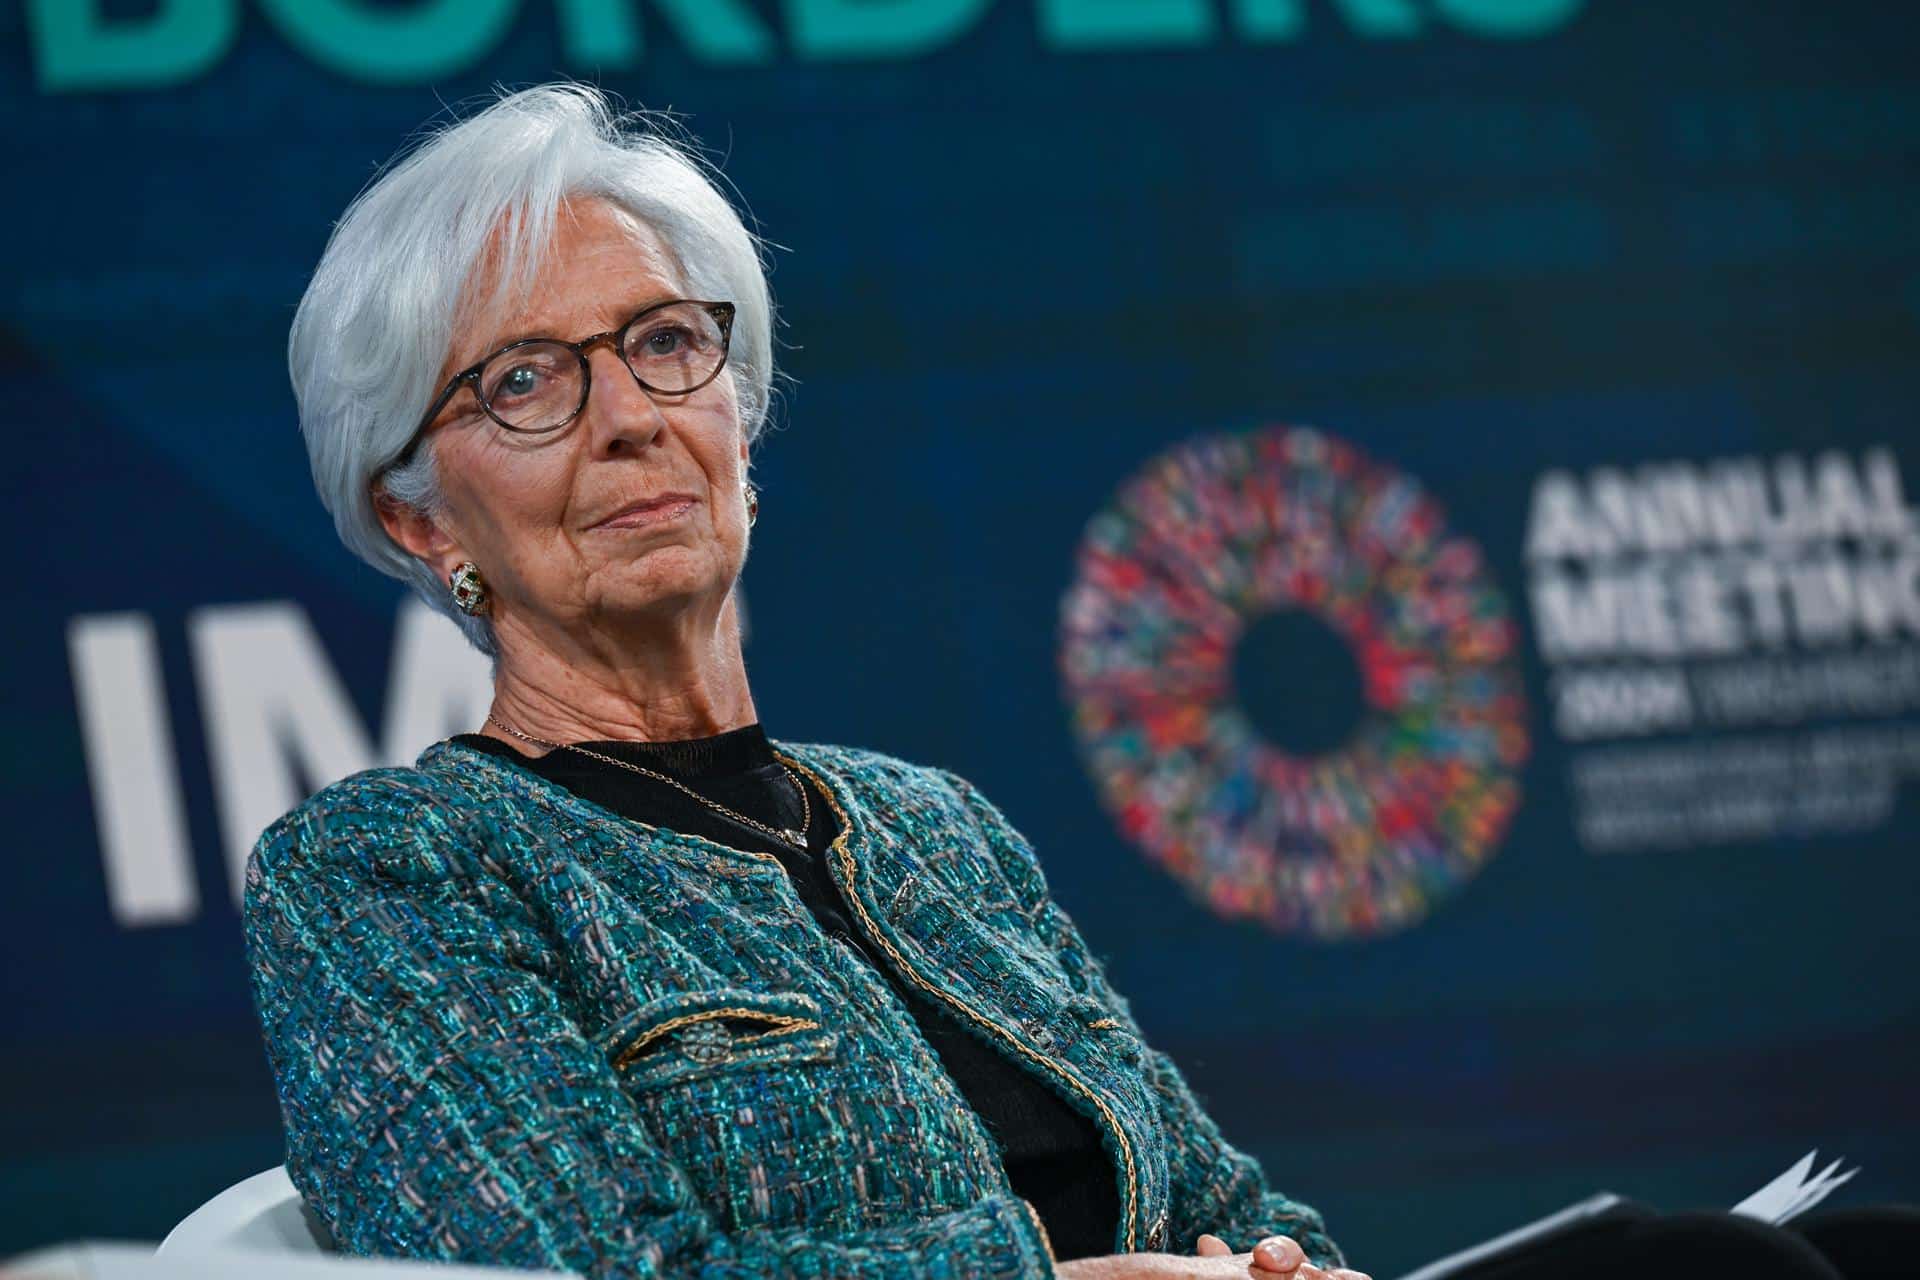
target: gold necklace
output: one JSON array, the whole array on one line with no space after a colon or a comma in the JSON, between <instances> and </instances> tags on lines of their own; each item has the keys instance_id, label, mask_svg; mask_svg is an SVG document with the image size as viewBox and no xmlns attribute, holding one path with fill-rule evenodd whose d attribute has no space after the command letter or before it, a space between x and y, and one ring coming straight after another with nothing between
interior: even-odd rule
<instances>
[{"instance_id":1,"label":"gold necklace","mask_svg":"<svg viewBox=\"0 0 1920 1280\"><path fill-rule=\"evenodd\" d=\"M671 776L573 744L553 742L526 734L510 726L490 712L486 720L509 734L528 742L554 749L567 749L668 783L703 804L737 821L803 852L807 849L806 831L810 828L810 801L805 787L783 761L779 762L782 770L799 793L803 807L802 827L797 830L772 827L707 798Z\"/></svg>"}]
</instances>

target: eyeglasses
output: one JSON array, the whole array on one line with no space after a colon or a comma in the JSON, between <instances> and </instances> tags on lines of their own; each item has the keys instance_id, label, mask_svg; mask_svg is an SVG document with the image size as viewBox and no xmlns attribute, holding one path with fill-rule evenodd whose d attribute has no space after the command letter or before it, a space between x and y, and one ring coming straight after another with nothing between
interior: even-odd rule
<instances>
[{"instance_id":1,"label":"eyeglasses","mask_svg":"<svg viewBox=\"0 0 1920 1280\"><path fill-rule=\"evenodd\" d=\"M619 327L572 343L550 338L523 339L506 345L454 376L427 411L409 442L391 465L403 466L412 458L431 423L463 386L471 388L483 412L501 427L520 434L537 435L560 430L585 410L592 376L587 353L604 342L612 345L640 387L655 395L682 396L701 389L716 378L727 361L735 307L733 303L673 299L648 306Z\"/></svg>"}]
</instances>

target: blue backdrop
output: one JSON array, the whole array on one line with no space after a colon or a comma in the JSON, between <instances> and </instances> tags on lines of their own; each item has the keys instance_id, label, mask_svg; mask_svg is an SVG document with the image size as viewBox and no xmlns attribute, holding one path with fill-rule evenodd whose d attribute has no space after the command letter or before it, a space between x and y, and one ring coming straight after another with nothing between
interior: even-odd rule
<instances>
[{"instance_id":1,"label":"blue backdrop","mask_svg":"<svg viewBox=\"0 0 1920 1280\"><path fill-rule=\"evenodd\" d=\"M1920 487L1920 246L1915 24L1898 3L1608 5L1580 0L323 0L38 0L0 6L0 90L11 197L0 210L0 362L7 378L4 807L12 876L0 903L0 1255L75 1235L153 1238L215 1189L280 1160L278 1117L245 990L229 862L290 795L474 724L471 661L339 545L311 490L284 369L285 330L331 223L384 157L445 102L569 74L686 114L774 242L790 391L756 464L765 499L745 583L755 695L774 737L860 744L961 771L1019 824L1145 1025L1279 1186L1321 1208L1357 1264L1384 1276L1605 1187L1669 1208L1725 1206L1815 1144L1866 1167L1840 1200L1920 1199L1920 859L1920 540L1906 490Z\"/></svg>"}]
</instances>

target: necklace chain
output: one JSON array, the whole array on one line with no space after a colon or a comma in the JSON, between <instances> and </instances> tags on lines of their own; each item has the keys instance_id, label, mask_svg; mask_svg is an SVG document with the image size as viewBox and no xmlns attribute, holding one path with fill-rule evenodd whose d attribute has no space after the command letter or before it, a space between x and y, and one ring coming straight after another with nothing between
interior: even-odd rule
<instances>
[{"instance_id":1,"label":"necklace chain","mask_svg":"<svg viewBox=\"0 0 1920 1280\"><path fill-rule=\"evenodd\" d=\"M738 822L802 851L806 850L806 832L810 829L811 807L806 788L783 761L779 762L781 768L800 796L803 808L802 824L798 830L772 827L710 799L669 775L573 744L553 742L527 734L509 725L490 712L486 720L504 731L524 741L553 749L568 749L613 765L666 782L703 804Z\"/></svg>"}]
</instances>

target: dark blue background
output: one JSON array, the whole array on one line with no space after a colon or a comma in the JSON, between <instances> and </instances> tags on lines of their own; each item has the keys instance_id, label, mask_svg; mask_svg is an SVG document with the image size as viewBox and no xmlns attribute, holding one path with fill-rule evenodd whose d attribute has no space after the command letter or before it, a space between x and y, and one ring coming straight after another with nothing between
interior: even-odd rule
<instances>
[{"instance_id":1,"label":"dark blue background","mask_svg":"<svg viewBox=\"0 0 1920 1280\"><path fill-rule=\"evenodd\" d=\"M951 44L910 60L713 67L653 23L641 67L595 77L637 104L685 111L774 241L792 390L762 447L748 659L764 721L777 738L863 744L969 776L1036 842L1056 888L1148 1027L1278 1186L1320 1208L1356 1263L1382 1277L1605 1187L1669 1208L1727 1205L1816 1143L1866 1166L1841 1201L1920 1197L1920 997L1914 797L1866 834L1603 858L1574 845L1562 747L1540 715L1545 670L1527 657L1535 745L1516 822L1489 867L1419 926L1386 938L1315 945L1213 918L1114 833L1077 758L1055 672L1058 609L1085 521L1144 460L1193 434L1308 421L1421 478L1525 615L1521 550L1531 483L1546 468L1893 443L1915 485L1920 374L1920 86L1906 5L1597 2L1538 39L1481 39L1434 21L1417 39L1361 39L1324 3L1293 42L1082 52L1047 47L1027 2L1004 2ZM481 64L429 85L356 84L301 57L249 6L235 47L205 74L173 88L51 93L38 84L19 5L0 8L0 89L11 197L0 208L0 368L6 379L4 716L0 786L11 876L0 900L0 1255L66 1236L155 1237L214 1190L281 1159L278 1118L245 991L184 627L201 605L292 598L308 611L369 725L377 725L399 588L347 556L312 493L284 370L285 329L331 223L380 162L443 102L570 73L546 6L531 1ZM71 617L143 611L157 626L206 908L188 925L123 930L109 917L64 637ZM1231 339L1196 349L1167 318L1197 301L1229 315ZM1321 705L1313 644L1299 654L1302 716L1342 715Z\"/></svg>"}]
</instances>

